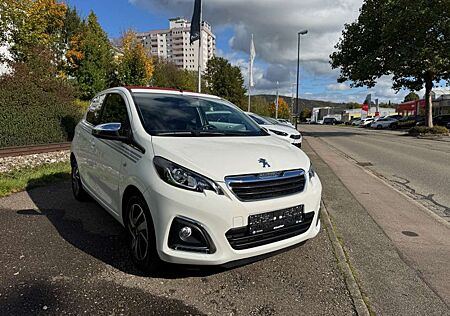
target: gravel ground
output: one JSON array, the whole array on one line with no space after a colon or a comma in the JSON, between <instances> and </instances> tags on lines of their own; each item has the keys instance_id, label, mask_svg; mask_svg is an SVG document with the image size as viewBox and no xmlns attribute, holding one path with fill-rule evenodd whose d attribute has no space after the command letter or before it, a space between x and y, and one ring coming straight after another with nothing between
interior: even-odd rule
<instances>
[{"instance_id":1,"label":"gravel ground","mask_svg":"<svg viewBox=\"0 0 450 316\"><path fill-rule=\"evenodd\" d=\"M3 268L0 272L0 315L45 314L83 314L217 315L351 315L355 313L349 294L333 253L327 234L324 230L314 239L301 246L261 261L229 270L210 268L187 269L182 267L168 265L166 270L153 277L144 277L131 265L124 243L124 231L112 218L94 202L79 203L72 198L68 181L57 185L39 188L0 199L0 264Z\"/></svg>"},{"instance_id":2,"label":"gravel ground","mask_svg":"<svg viewBox=\"0 0 450 316\"><path fill-rule=\"evenodd\" d=\"M45 164L61 162L69 161L70 157L70 151L69 150L65 151L60 151L48 153L36 154L22 156L10 157L6 157L0 158L0 173L10 172L14 170L28 167L30 168Z\"/></svg>"}]
</instances>

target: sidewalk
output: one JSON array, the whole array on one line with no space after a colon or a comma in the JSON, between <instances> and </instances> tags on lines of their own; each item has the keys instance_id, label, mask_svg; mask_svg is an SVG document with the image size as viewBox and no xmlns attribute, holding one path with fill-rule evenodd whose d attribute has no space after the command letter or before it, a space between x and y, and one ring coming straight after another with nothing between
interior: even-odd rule
<instances>
[{"instance_id":1,"label":"sidewalk","mask_svg":"<svg viewBox=\"0 0 450 316\"><path fill-rule=\"evenodd\" d=\"M356 279L370 309L377 314L388 315L443 315L450 314L450 231L449 226L374 176L370 175L362 168L340 155L319 139L307 136L305 149L312 159L324 186L323 199L353 270Z\"/></svg>"}]
</instances>

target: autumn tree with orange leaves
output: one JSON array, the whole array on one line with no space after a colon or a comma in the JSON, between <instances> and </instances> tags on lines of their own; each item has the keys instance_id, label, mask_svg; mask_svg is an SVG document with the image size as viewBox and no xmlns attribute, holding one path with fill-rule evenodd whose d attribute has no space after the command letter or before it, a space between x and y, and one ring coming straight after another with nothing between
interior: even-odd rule
<instances>
[{"instance_id":1,"label":"autumn tree with orange leaves","mask_svg":"<svg viewBox=\"0 0 450 316\"><path fill-rule=\"evenodd\" d=\"M44 49L51 49L57 54L63 34L65 18L67 7L65 4L55 0L2 0L0 4L0 46L4 45L9 48L10 57L0 56L0 59L12 62L19 62L26 61L29 54L38 46L44 47Z\"/></svg>"},{"instance_id":2,"label":"autumn tree with orange leaves","mask_svg":"<svg viewBox=\"0 0 450 316\"><path fill-rule=\"evenodd\" d=\"M289 119L290 111L289 106L285 100L281 97L279 97L278 100L278 105L279 103L278 110L278 118L280 118ZM275 102L270 104L270 113L271 117L275 117L276 115L276 107Z\"/></svg>"},{"instance_id":3,"label":"autumn tree with orange leaves","mask_svg":"<svg viewBox=\"0 0 450 316\"><path fill-rule=\"evenodd\" d=\"M144 86L148 85L154 71L153 61L148 50L144 46L141 42L137 40L136 33L130 29L122 36L121 45L122 52L118 55L117 62L117 69L116 74L117 84L120 85Z\"/></svg>"}]
</instances>

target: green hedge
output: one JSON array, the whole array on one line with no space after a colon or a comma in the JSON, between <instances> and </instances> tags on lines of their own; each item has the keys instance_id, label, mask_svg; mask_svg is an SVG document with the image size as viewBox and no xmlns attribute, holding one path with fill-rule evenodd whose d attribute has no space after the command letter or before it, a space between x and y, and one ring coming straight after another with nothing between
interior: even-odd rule
<instances>
[{"instance_id":1,"label":"green hedge","mask_svg":"<svg viewBox=\"0 0 450 316\"><path fill-rule=\"evenodd\" d=\"M428 135L447 135L449 134L449 130L445 127L439 126L435 126L431 128L430 127L422 126L417 126L415 127L414 127L409 130L409 134L413 136Z\"/></svg>"},{"instance_id":2,"label":"green hedge","mask_svg":"<svg viewBox=\"0 0 450 316\"><path fill-rule=\"evenodd\" d=\"M56 77L47 61L38 58L27 63L19 63L15 65L12 72L0 77L0 147L27 145L60 142L71 140L73 136L74 127L81 117L82 113L79 104L75 104L74 92L72 87L64 80Z\"/></svg>"}]
</instances>

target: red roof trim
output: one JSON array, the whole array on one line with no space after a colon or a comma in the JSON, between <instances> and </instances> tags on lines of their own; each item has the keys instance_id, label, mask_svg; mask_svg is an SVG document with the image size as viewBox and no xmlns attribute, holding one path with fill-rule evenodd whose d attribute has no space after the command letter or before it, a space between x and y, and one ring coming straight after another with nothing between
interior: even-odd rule
<instances>
[{"instance_id":1,"label":"red roof trim","mask_svg":"<svg viewBox=\"0 0 450 316\"><path fill-rule=\"evenodd\" d=\"M139 86L125 86L125 88L130 90L133 89L140 89L157 90L170 91L187 92L192 92L194 91L178 89L174 88L169 88L157 87Z\"/></svg>"}]
</instances>

